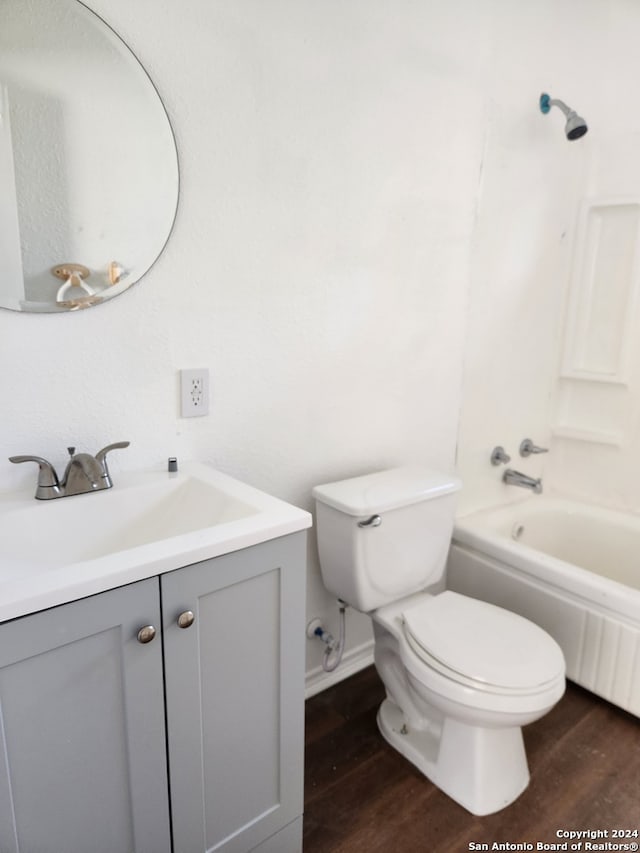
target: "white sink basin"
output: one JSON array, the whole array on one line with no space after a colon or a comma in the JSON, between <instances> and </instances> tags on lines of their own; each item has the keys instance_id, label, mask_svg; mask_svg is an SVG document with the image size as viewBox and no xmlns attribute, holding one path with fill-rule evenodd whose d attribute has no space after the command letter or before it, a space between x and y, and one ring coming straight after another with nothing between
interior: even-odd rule
<instances>
[{"instance_id":1,"label":"white sink basin","mask_svg":"<svg viewBox=\"0 0 640 853\"><path fill-rule=\"evenodd\" d=\"M187 463L178 473L154 472L115 475L112 490L45 501L0 495L0 621L158 574L307 528L312 524L310 514L198 463Z\"/></svg>"}]
</instances>

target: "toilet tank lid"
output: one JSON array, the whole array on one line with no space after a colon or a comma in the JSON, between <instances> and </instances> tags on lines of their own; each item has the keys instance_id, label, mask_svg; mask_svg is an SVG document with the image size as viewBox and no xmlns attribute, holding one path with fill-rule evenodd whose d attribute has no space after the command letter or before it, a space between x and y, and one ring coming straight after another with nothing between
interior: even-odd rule
<instances>
[{"instance_id":1,"label":"toilet tank lid","mask_svg":"<svg viewBox=\"0 0 640 853\"><path fill-rule=\"evenodd\" d=\"M313 487L312 495L315 499L349 515L360 516L383 512L427 500L433 499L457 491L461 488L461 482L455 476L419 466L405 466Z\"/></svg>"}]
</instances>

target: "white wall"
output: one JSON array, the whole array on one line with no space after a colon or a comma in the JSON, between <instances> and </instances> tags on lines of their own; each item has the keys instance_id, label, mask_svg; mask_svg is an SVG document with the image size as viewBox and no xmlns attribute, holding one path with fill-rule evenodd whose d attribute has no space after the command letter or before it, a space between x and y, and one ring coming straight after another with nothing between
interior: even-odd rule
<instances>
[{"instance_id":1,"label":"white wall","mask_svg":"<svg viewBox=\"0 0 640 853\"><path fill-rule=\"evenodd\" d=\"M112 457L114 481L120 469L166 464L167 455L209 460L221 469L307 509L313 484L413 460L448 469L454 465L460 416L459 461L470 505L492 497L485 458L495 443L513 444L527 432L541 442L549 437L549 405L559 296L568 262L565 244L588 161L588 147L563 141L561 116L541 117L536 102L543 88L587 113L594 108L594 48L608 7L599 0L516 4L459 0L428 4L407 0L245 0L233 4L196 0L189 4L94 0L93 6L136 51L162 94L176 133L181 163L181 203L174 233L162 258L143 282L115 301L72 316L0 314L1 459L13 453L39 453L62 465L68 443L94 451L111 440L130 439L131 448ZM208 365L212 379L212 414L205 419L179 420L177 369ZM320 616L336 631L334 604L321 586L313 535L310 544L308 616ZM34 472L0 463L0 488L15 488L34 479ZM369 641L367 618L349 614L349 649ZM308 643L308 670L319 667L321 648ZM568 35L577 31L573 58L567 52ZM466 347L464 407L461 390Z\"/></svg>"},{"instance_id":2,"label":"white wall","mask_svg":"<svg viewBox=\"0 0 640 853\"><path fill-rule=\"evenodd\" d=\"M529 492L502 483L504 467L493 467L488 459L494 446L503 445L512 458L510 466L536 477L543 475L544 488L549 488L553 454L522 459L517 452L522 439L529 437L543 447L550 447L553 412L552 393L556 377L562 321L579 203L588 190L591 155L600 133L599 110L602 94L597 83L604 66L615 69L615 40L607 47L610 7L618 4L589 0L583 3L505 4L495 26L497 36L490 93L477 228L474 237L463 399L459 436L458 465L464 484L460 505L461 513L528 497ZM587 118L591 131L579 140L566 141L563 116L556 107L546 116L539 111L538 100L543 91L563 100Z\"/></svg>"}]
</instances>

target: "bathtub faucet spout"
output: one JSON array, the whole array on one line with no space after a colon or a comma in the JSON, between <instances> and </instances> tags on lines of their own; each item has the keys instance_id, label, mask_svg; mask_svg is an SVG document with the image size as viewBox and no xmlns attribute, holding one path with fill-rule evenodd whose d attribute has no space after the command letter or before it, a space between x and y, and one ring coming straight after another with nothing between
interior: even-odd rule
<instances>
[{"instance_id":1,"label":"bathtub faucet spout","mask_svg":"<svg viewBox=\"0 0 640 853\"><path fill-rule=\"evenodd\" d=\"M541 478L533 478L518 471L512 469L508 469L504 472L503 481L505 484L518 486L532 490L534 493L539 494L543 491Z\"/></svg>"}]
</instances>

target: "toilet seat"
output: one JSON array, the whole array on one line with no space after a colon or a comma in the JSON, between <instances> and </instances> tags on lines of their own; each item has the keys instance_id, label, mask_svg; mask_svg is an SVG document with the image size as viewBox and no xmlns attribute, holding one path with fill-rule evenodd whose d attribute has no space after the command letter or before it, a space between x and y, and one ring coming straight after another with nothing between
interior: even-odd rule
<instances>
[{"instance_id":1,"label":"toilet seat","mask_svg":"<svg viewBox=\"0 0 640 853\"><path fill-rule=\"evenodd\" d=\"M427 666L461 685L479 691L504 695L524 695L544 691L564 676L564 659L561 651L553 639L538 626L526 619L502 608L449 591L437 595L425 597L403 609L401 614L404 636L412 652Z\"/></svg>"}]
</instances>

